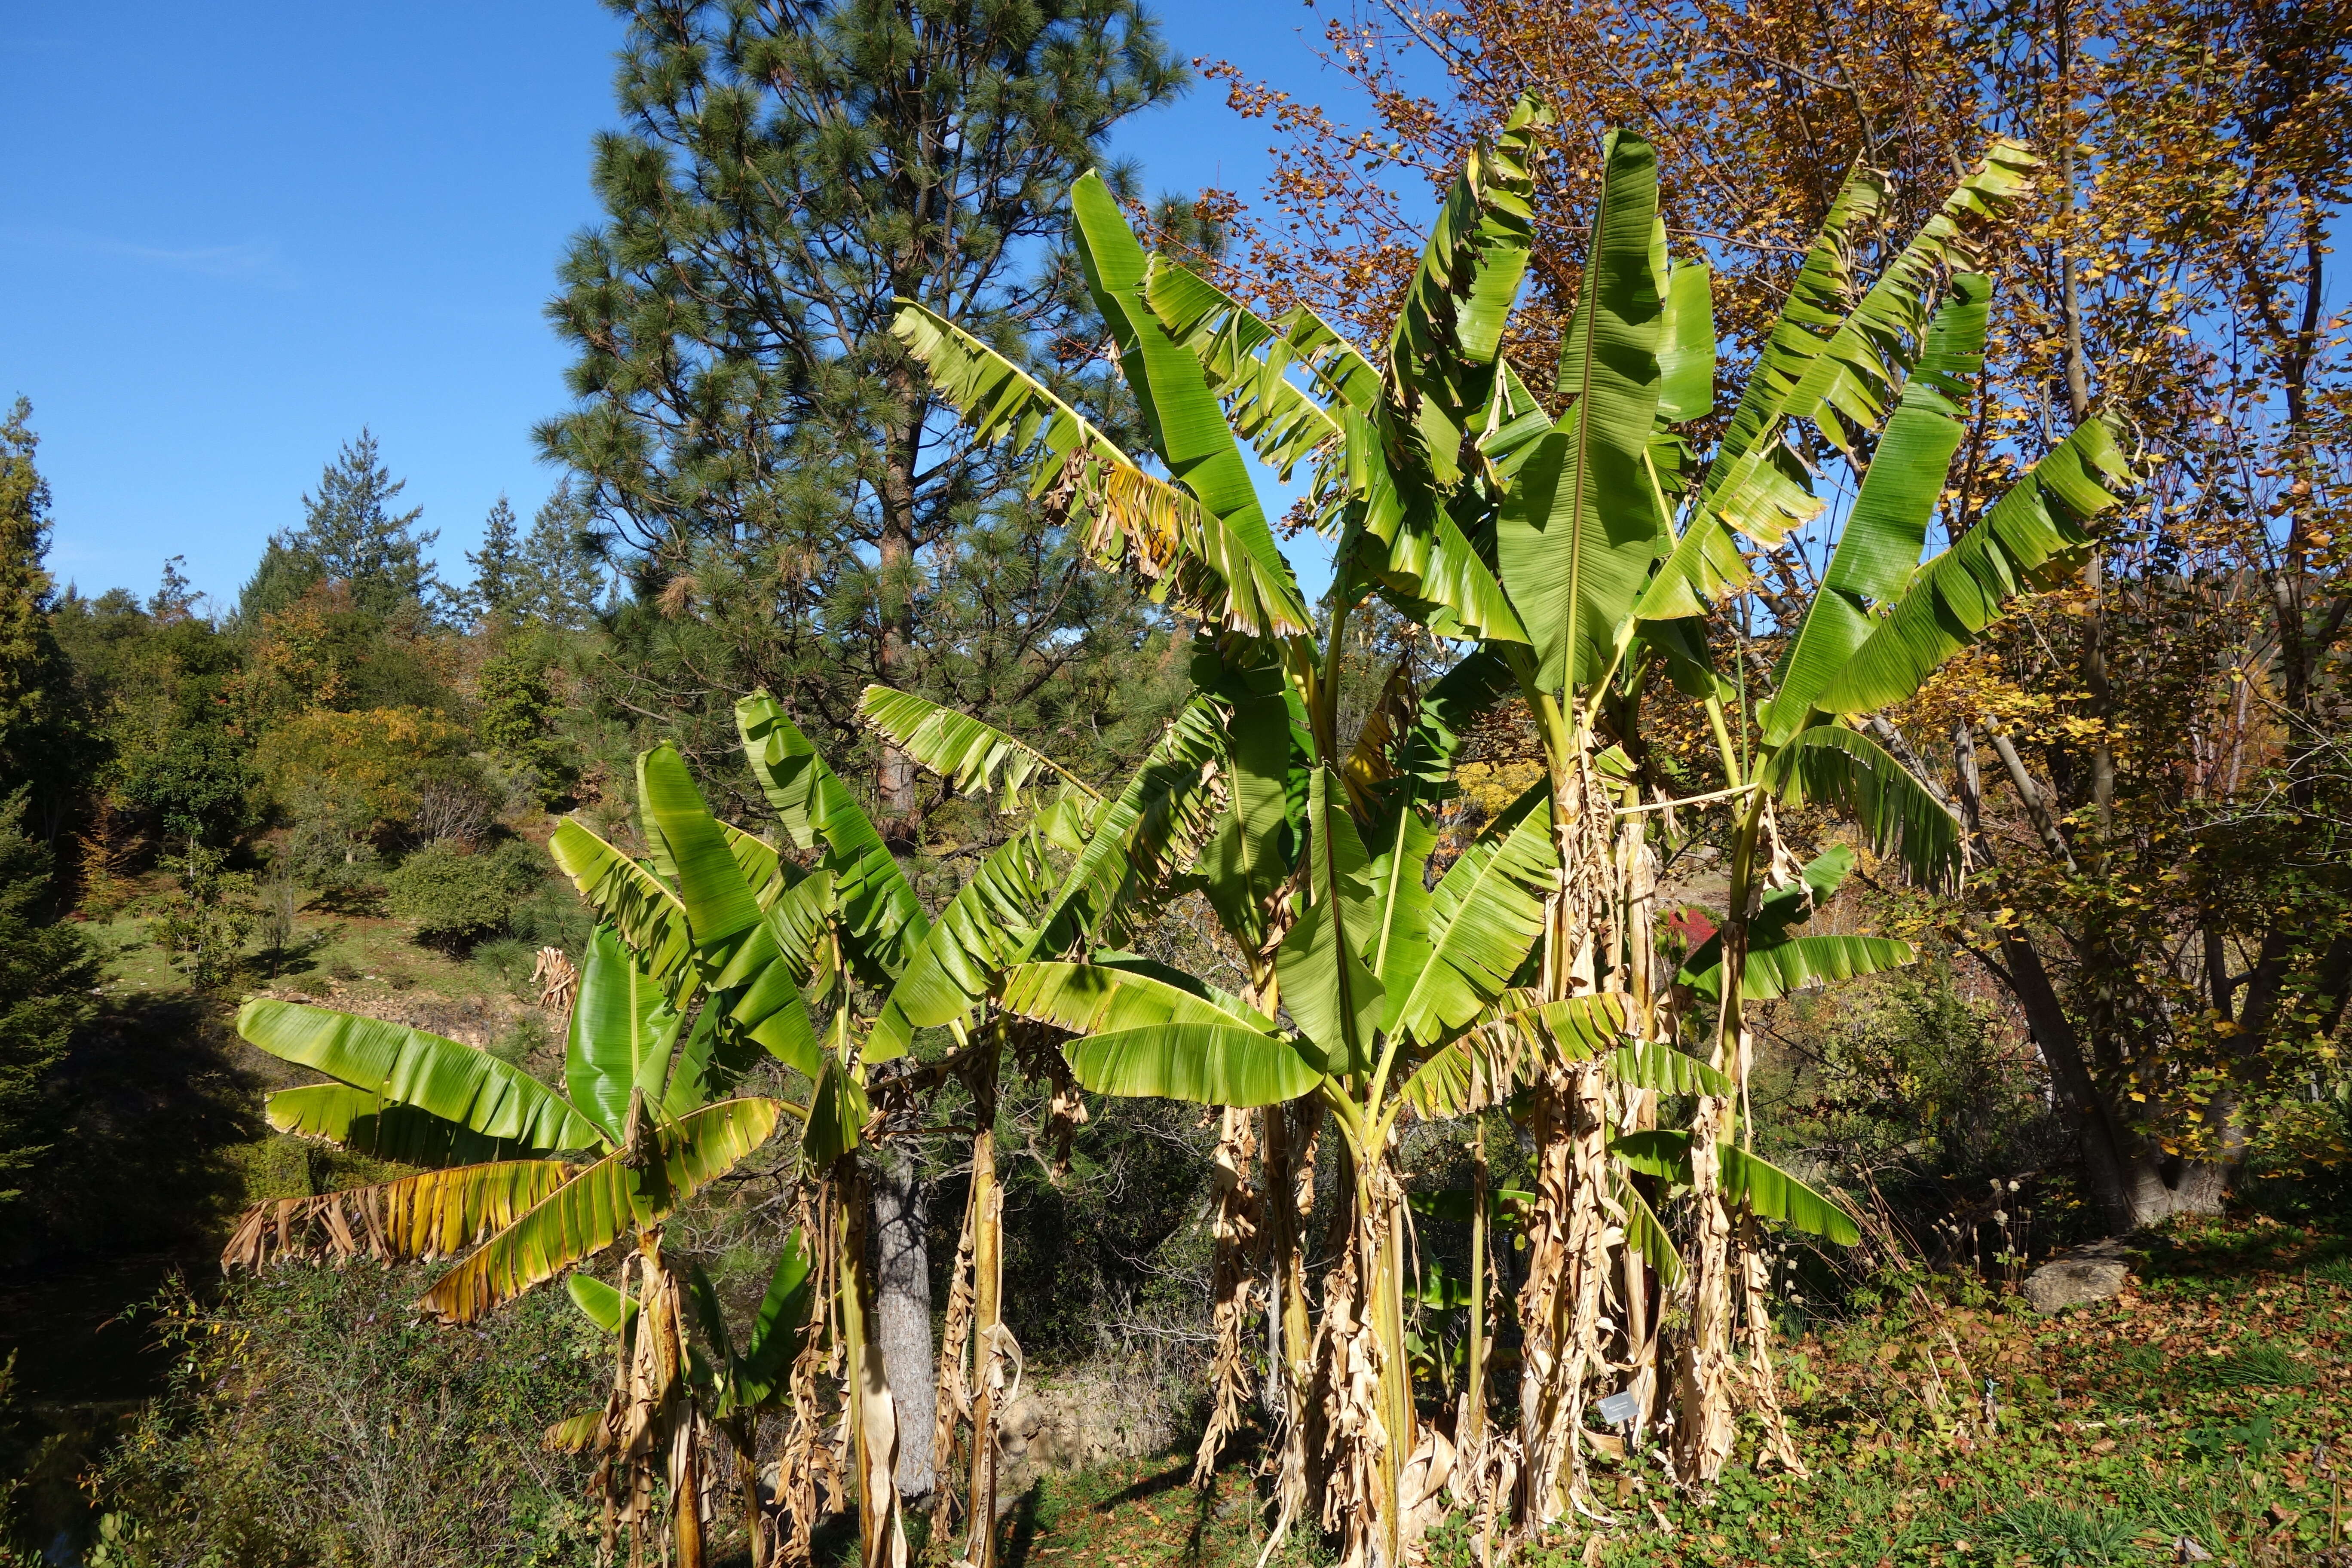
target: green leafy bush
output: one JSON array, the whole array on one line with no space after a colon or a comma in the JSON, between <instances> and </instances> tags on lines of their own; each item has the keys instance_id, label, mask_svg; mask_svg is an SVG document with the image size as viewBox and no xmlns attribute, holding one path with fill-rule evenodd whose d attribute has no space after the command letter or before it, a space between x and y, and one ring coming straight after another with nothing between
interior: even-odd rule
<instances>
[{"instance_id":1,"label":"green leafy bush","mask_svg":"<svg viewBox=\"0 0 2352 1568\"><path fill-rule=\"evenodd\" d=\"M92 1479L92 1501L112 1520L112 1562L155 1565L387 1563L589 1567L601 1529L586 1503L588 1458L543 1452L539 1438L549 1424L599 1405L609 1373L610 1348L557 1291L539 1291L468 1331L433 1327L412 1306L434 1272L426 1268L388 1268L364 1259L342 1269L293 1268L231 1280L211 1305L175 1287L161 1303L160 1336L173 1352L171 1383Z\"/></svg>"},{"instance_id":2,"label":"green leafy bush","mask_svg":"<svg viewBox=\"0 0 2352 1568\"><path fill-rule=\"evenodd\" d=\"M419 942L454 952L466 952L478 942L506 930L517 908L545 877L531 846L512 842L488 853L470 852L449 842L436 842L410 854L387 879L388 905L394 917L415 923Z\"/></svg>"}]
</instances>

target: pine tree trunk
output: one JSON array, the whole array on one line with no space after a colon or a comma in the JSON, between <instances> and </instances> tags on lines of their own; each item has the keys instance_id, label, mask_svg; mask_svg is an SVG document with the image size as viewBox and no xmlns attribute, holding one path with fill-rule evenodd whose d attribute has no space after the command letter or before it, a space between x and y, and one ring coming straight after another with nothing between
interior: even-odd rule
<instances>
[{"instance_id":1,"label":"pine tree trunk","mask_svg":"<svg viewBox=\"0 0 2352 1568\"><path fill-rule=\"evenodd\" d=\"M910 677L914 626L912 581L915 538L915 477L921 437L920 422L914 420L887 437L879 489L881 525L878 545L880 642L878 662L882 684L903 688ZM916 814L916 765L897 745L884 742L877 784L884 816L902 829ZM903 406L919 412L925 405L907 374L899 371L891 379Z\"/></svg>"},{"instance_id":2,"label":"pine tree trunk","mask_svg":"<svg viewBox=\"0 0 2352 1568\"><path fill-rule=\"evenodd\" d=\"M908 1154L897 1151L871 1176L872 1211L871 1252L875 1280L877 1336L898 1414L899 1444L895 1474L898 1493L908 1503L929 1495L936 1483L929 1435L933 1427L936 1384L932 1339L930 1286L926 1247L927 1192Z\"/></svg>"}]
</instances>

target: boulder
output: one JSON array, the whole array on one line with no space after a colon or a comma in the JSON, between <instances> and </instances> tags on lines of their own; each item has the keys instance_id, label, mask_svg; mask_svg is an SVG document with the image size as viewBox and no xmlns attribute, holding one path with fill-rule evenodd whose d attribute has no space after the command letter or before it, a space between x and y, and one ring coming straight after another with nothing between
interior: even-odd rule
<instances>
[{"instance_id":1,"label":"boulder","mask_svg":"<svg viewBox=\"0 0 2352 1568\"><path fill-rule=\"evenodd\" d=\"M2112 1298L2123 1289L2129 1277L2128 1264L2115 1256L2078 1255L2055 1257L2032 1271L2023 1283L2023 1293L2029 1305L2037 1312L2049 1317L2065 1310Z\"/></svg>"},{"instance_id":2,"label":"boulder","mask_svg":"<svg viewBox=\"0 0 2352 1568\"><path fill-rule=\"evenodd\" d=\"M1169 1403L1160 1388L1150 1378L1099 1372L1083 1372L1033 1383L999 1415L999 1507L1006 1508L1044 1473L1095 1468L1114 1461L1167 1453L1182 1437L1183 1412Z\"/></svg>"}]
</instances>

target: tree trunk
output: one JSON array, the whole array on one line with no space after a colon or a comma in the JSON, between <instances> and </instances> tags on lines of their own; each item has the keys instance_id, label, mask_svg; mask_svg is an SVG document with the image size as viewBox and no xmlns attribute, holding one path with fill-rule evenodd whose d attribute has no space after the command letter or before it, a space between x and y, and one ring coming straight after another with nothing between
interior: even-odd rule
<instances>
[{"instance_id":1,"label":"tree trunk","mask_svg":"<svg viewBox=\"0 0 2352 1568\"><path fill-rule=\"evenodd\" d=\"M895 1476L900 1498L910 1503L929 1494L936 1484L929 1436L933 1426L936 1389L929 1278L926 1247L927 1189L908 1152L895 1151L871 1175L872 1219L870 1251L875 1280L877 1336L898 1415L899 1443Z\"/></svg>"},{"instance_id":2,"label":"tree trunk","mask_svg":"<svg viewBox=\"0 0 2352 1568\"><path fill-rule=\"evenodd\" d=\"M882 683L899 687L907 681L913 641L912 572L915 538L915 477L921 434L919 423L911 423L887 437L879 491L881 523L878 545L879 667ZM883 813L902 829L916 814L916 770L911 759L887 740L881 750L878 788ZM890 378L905 407L919 410L924 405L907 373L899 371Z\"/></svg>"}]
</instances>

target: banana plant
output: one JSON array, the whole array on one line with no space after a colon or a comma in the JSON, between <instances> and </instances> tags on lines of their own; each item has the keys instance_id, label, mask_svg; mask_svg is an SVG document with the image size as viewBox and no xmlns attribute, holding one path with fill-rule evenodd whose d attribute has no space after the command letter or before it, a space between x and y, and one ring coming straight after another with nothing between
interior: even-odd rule
<instances>
[{"instance_id":1,"label":"banana plant","mask_svg":"<svg viewBox=\"0 0 2352 1568\"><path fill-rule=\"evenodd\" d=\"M727 1173L766 1142L788 1105L769 1097L726 1098L750 1063L698 1023L692 1031L605 926L592 938L566 1038L562 1092L477 1048L423 1031L306 1005L256 998L240 1008L236 1027L249 1044L330 1079L269 1095L265 1114L278 1131L331 1141L375 1158L426 1167L417 1174L358 1188L258 1205L243 1215L223 1256L225 1267L259 1268L274 1258L368 1255L402 1262L471 1252L434 1283L418 1306L446 1323L471 1322L537 1284L634 1235L641 1255L658 1259L661 1220L701 1187ZM706 1560L690 1455L671 1479L674 1539L681 1564Z\"/></svg>"},{"instance_id":2,"label":"banana plant","mask_svg":"<svg viewBox=\"0 0 2352 1568\"><path fill-rule=\"evenodd\" d=\"M1618 839L1640 857L1655 784L1641 739L1643 695L1667 679L1707 707L1729 787L1696 802L1731 808L1734 886L1719 969L1716 1039L1692 1136L1715 1148L1738 1135L1751 906L1790 876L1770 805L1832 803L1922 879L1948 876L1959 836L1935 796L1871 738L1866 721L1997 616L2008 596L2065 565L2121 471L2109 430L2095 420L2042 459L1942 559L1916 565L1951 451L1944 426L1981 343L1982 286L1961 265L2026 187L2035 159L2001 141L1865 290L1853 275L1856 244L1884 202L1879 176L1859 169L1840 194L1708 461L1698 464L1695 432L1712 411L1717 353L1706 268L1670 258L1648 143L1621 132L1603 139L1591 245L1548 410L1498 352L1528 253L1535 149L1549 117L1530 100L1470 161L1450 192L1378 364L1305 310L1273 324L1165 258L1147 260L1098 181L1073 192L1075 241L1164 479L979 341L918 306L902 305L897 331L979 433L1034 451L1036 494L1089 522L1091 542L1206 623L1197 682L1227 716L1230 801L1200 877L1251 966L1251 990L1179 1051L1165 1034L1072 1051L1114 1082L1276 1084L1281 1047L1360 1091L1386 1047L1377 949L1360 937L1370 865L1409 847L1414 779L1444 787L1447 747L1342 746L1334 728L1337 658L1347 617L1373 594L1433 633L1478 645L1423 701L1423 741L1439 740L1514 691L1535 716L1547 763L1551 854L1532 1006L1626 995L1645 1045L1671 1046L1643 975L1654 934L1620 884ZM1522 1325L1539 1352L1524 1359L1521 1526L1555 1518L1579 1483L1582 1389L1606 1361L1597 1332L1613 1229L1648 1237L1656 1226L1603 1224L1625 1181L1609 1154L1610 1067L1601 1052L1535 1068L1544 1168ZM1740 540L1769 552L1823 514L1801 447L1809 431L1868 470L1823 585L1763 702L1712 668L1697 616L1749 589L1754 573ZM1706 1479L1728 1455L1728 1210L1836 1226L1787 1182L1760 1177L1727 1189L1724 1171L1755 1169L1745 1146L1690 1166L1697 1257L1682 1275L1698 1322L1683 1352L1683 1472ZM1340 534L1319 646L1247 484L1235 432L1278 470L1313 461L1319 520ZM1391 1475L1368 1512L1390 1557L1397 1512ZM1294 1030L1261 1028L1284 1008Z\"/></svg>"},{"instance_id":3,"label":"banana plant","mask_svg":"<svg viewBox=\"0 0 2352 1568\"><path fill-rule=\"evenodd\" d=\"M903 1568L907 1549L895 1478L898 1418L873 1327L873 1285L864 1255L867 1205L857 1150L866 1136L868 1072L891 1053L864 1050L850 1026L850 994L860 982L896 975L929 931L929 921L898 865L849 791L772 701L761 693L738 704L747 757L786 835L818 862L806 871L762 841L712 816L677 751L665 743L639 755L637 767L640 820L650 864L638 864L572 821L551 842L558 859L599 915L626 928L677 995L699 1001L696 1033L719 1051L761 1048L807 1081L799 1157L819 1184L817 1235L836 1298L829 1317L840 1352L860 1519L861 1556L867 1568ZM809 1010L831 1001L832 1018L820 1032Z\"/></svg>"},{"instance_id":4,"label":"banana plant","mask_svg":"<svg viewBox=\"0 0 2352 1568\"><path fill-rule=\"evenodd\" d=\"M1012 1017L992 1003L1016 965L1129 935L1146 920L1166 883L1162 868L1196 849L1225 738L1211 707L1197 701L1180 712L1122 788L1108 797L1013 737L914 695L876 685L863 694L860 715L904 753L955 788L1033 808L1025 822L983 860L947 906L875 1016L867 1047L903 1052L918 1027L945 1027L956 1046L951 1059L972 1100L971 1172L941 1345L934 1456L942 1476L952 1459L956 1413L962 1410L971 1423L963 1561L981 1568L992 1562L998 1395L1017 1347L1002 1317L1002 1191L996 1171L997 1100L1007 1050L1045 1082L1060 1143L1085 1110L1068 1070L1051 1051L1027 1050ZM932 1533L946 1539L950 1488L940 1486ZM1024 785L1048 776L1059 781L1051 801L1024 800Z\"/></svg>"},{"instance_id":5,"label":"banana plant","mask_svg":"<svg viewBox=\"0 0 2352 1568\"><path fill-rule=\"evenodd\" d=\"M558 1422L545 1436L551 1450L606 1452L605 1484L635 1505L632 1471L690 1446L692 1421L698 1415L717 1426L733 1449L753 1568L768 1568L777 1544L759 1492L759 1417L791 1404L790 1379L809 1342L821 1288L803 1230L788 1234L740 1352L736 1351L717 1291L698 1263L689 1264L681 1281L655 1253L641 1259L638 1291L630 1293L626 1267L618 1288L582 1270L568 1277L568 1293L582 1314L616 1341L620 1352L614 1386L605 1406ZM701 1342L691 1343L683 1328L689 1320ZM688 1430L688 1445L677 1442L681 1426Z\"/></svg>"},{"instance_id":6,"label":"banana plant","mask_svg":"<svg viewBox=\"0 0 2352 1568\"><path fill-rule=\"evenodd\" d=\"M1221 737L1204 704L1182 711L1119 794L1108 799L1021 742L908 695L876 687L865 701L868 720L950 780L1020 796L1035 779L1058 779L1061 787L989 857L933 920L924 910L853 795L766 693L746 698L737 710L746 756L792 847L815 859L810 868L710 814L674 749L657 746L638 760L640 816L648 854L641 865L572 820L559 827L553 848L583 896L629 939L674 997L698 1000L713 1040L759 1044L812 1083L802 1154L827 1192L821 1243L850 1378L865 1549L871 1563L903 1552L893 1483L897 1444L935 1435L902 1434L867 1322L872 1308L861 1240L866 1204L856 1152L868 1134L870 1072L908 1053L918 1029L945 1027L958 1049L919 1081L952 1070L992 1100L1004 1035L978 1018L999 974L1042 947L1060 948L1139 915L1159 864L1195 822ZM974 1493L993 1489L992 1363L1013 1352L997 1314L992 1116L982 1116L975 1140L974 1204L966 1239L975 1277L973 1321L951 1321L941 1378L954 1363L958 1334L982 1351L975 1373ZM860 993L882 998L867 1016L856 1005ZM808 1008L831 1009L819 1028ZM965 1400L959 1384L942 1410Z\"/></svg>"}]
</instances>

